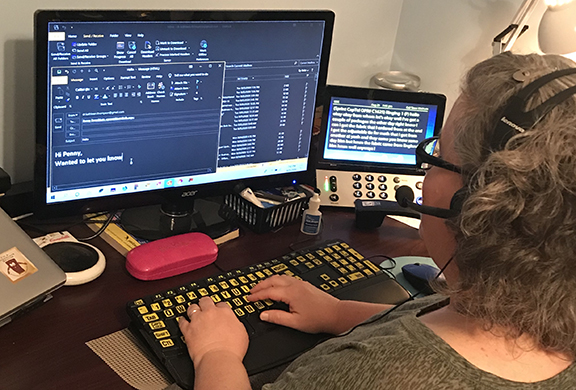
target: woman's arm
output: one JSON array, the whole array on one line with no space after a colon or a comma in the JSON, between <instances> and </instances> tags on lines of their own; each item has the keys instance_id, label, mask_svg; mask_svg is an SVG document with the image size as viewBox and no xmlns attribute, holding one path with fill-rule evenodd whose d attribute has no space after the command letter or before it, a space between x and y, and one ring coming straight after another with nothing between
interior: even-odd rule
<instances>
[{"instance_id":1,"label":"woman's arm","mask_svg":"<svg viewBox=\"0 0 576 390\"><path fill-rule=\"evenodd\" d=\"M190 356L194 364L195 374L194 390L246 390L251 389L247 373L242 362L248 347L248 336L245 329L227 304L223 303L215 305L210 297L202 297L198 305L194 304L188 307L187 312L190 322L183 318L178 323L186 342Z\"/></svg>"},{"instance_id":2,"label":"woman's arm","mask_svg":"<svg viewBox=\"0 0 576 390\"><path fill-rule=\"evenodd\" d=\"M206 354L200 361L198 365L195 364L195 375L194 390L246 390L251 389L247 373L242 362L236 355L226 351L215 351Z\"/></svg>"},{"instance_id":3,"label":"woman's arm","mask_svg":"<svg viewBox=\"0 0 576 390\"><path fill-rule=\"evenodd\" d=\"M344 332L375 314L392 307L392 305L378 304L354 301L342 301L306 282L284 275L276 275L264 280L251 289L251 295L247 296L250 301L256 301L266 299L283 302L289 305L289 311L273 310L264 311L260 316L261 320L290 327L310 333L322 333L339 334Z\"/></svg>"}]
</instances>

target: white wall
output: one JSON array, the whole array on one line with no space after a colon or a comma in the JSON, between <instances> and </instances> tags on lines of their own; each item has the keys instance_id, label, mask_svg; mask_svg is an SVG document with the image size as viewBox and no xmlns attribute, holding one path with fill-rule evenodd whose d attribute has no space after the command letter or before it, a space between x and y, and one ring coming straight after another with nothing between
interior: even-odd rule
<instances>
[{"instance_id":1,"label":"white wall","mask_svg":"<svg viewBox=\"0 0 576 390\"><path fill-rule=\"evenodd\" d=\"M459 92L459 84L462 77L469 68L492 55L492 39L506 28L510 23L523 0L404 0L391 66L391 70L402 70L416 74L422 79L421 90L443 93L448 97L447 109L451 107ZM531 28L515 43L513 52L525 53L538 51L537 40L537 28L545 7L543 0L535 9L528 23Z\"/></svg>"},{"instance_id":2,"label":"white wall","mask_svg":"<svg viewBox=\"0 0 576 390\"><path fill-rule=\"evenodd\" d=\"M368 86L370 77L375 73L389 68L403 0L241 0L171 0L165 1L141 0L137 2L125 0L101 0L97 2L82 0L2 0L0 21L0 166L10 174L14 183L31 180L33 173L34 147L34 111L33 19L35 9L84 9L96 7L103 9L153 9L157 8L172 9L331 9L336 13L336 19L328 79L329 83L341 85Z\"/></svg>"}]
</instances>

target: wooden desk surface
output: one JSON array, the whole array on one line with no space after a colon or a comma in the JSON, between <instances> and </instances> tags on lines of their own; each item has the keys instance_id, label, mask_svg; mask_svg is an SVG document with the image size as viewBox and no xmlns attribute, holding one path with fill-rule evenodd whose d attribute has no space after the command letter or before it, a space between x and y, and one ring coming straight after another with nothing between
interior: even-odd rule
<instances>
[{"instance_id":1,"label":"wooden desk surface","mask_svg":"<svg viewBox=\"0 0 576 390\"><path fill-rule=\"evenodd\" d=\"M125 258L98 237L91 242L103 251L107 260L106 271L97 279L83 286L63 287L56 291L52 300L0 328L0 388L4 390L59 389L132 389L84 344L88 341L109 334L127 327L129 320L124 307L127 301L177 286L186 282L220 273L218 269L213 265L182 275L158 281L146 282L135 279L125 269ZM293 223L277 232L258 235L243 228L243 236L220 247L217 263L222 269L229 270L265 261L301 248L333 238L343 239L366 257L381 254L392 256L415 255L426 256L426 250L416 230L388 218L378 230L362 231L354 227L354 211L344 210L324 210L324 226L320 235L310 237L299 232L299 223ZM91 232L86 226L80 226L72 233L88 236Z\"/></svg>"}]
</instances>

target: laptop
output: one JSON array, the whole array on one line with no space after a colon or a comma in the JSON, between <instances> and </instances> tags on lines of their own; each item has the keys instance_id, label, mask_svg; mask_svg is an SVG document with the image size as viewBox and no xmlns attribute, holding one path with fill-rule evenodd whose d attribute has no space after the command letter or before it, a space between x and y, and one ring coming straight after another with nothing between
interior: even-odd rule
<instances>
[{"instance_id":1,"label":"laptop","mask_svg":"<svg viewBox=\"0 0 576 390\"><path fill-rule=\"evenodd\" d=\"M0 264L0 323L0 327L12 321L14 317L48 300L52 297L50 293L64 284L66 280L66 275L58 266L1 208L0 210Z\"/></svg>"}]
</instances>

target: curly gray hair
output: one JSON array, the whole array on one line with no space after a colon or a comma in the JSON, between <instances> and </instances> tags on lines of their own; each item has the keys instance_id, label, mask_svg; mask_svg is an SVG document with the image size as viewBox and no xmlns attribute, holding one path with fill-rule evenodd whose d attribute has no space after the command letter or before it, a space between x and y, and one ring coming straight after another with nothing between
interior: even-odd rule
<instances>
[{"instance_id":1,"label":"curly gray hair","mask_svg":"<svg viewBox=\"0 0 576 390\"><path fill-rule=\"evenodd\" d=\"M497 120L509 98L530 82L553 71L576 66L572 61L556 55L515 55L504 52L473 67L464 78L461 95L467 111L454 127L454 146L465 172L463 180L470 193L463 205L462 213L455 219L449 222L456 232L457 249L453 258L459 269L459 283L449 292L459 312L485 321L487 328L497 327L509 330L507 337L530 336L544 349L576 356L576 95L556 107L530 130L513 137L503 150L491 153L487 147ZM576 75L555 79L538 90L530 100L528 110L561 91L576 84ZM519 71L528 77L521 83L512 76Z\"/></svg>"}]
</instances>

